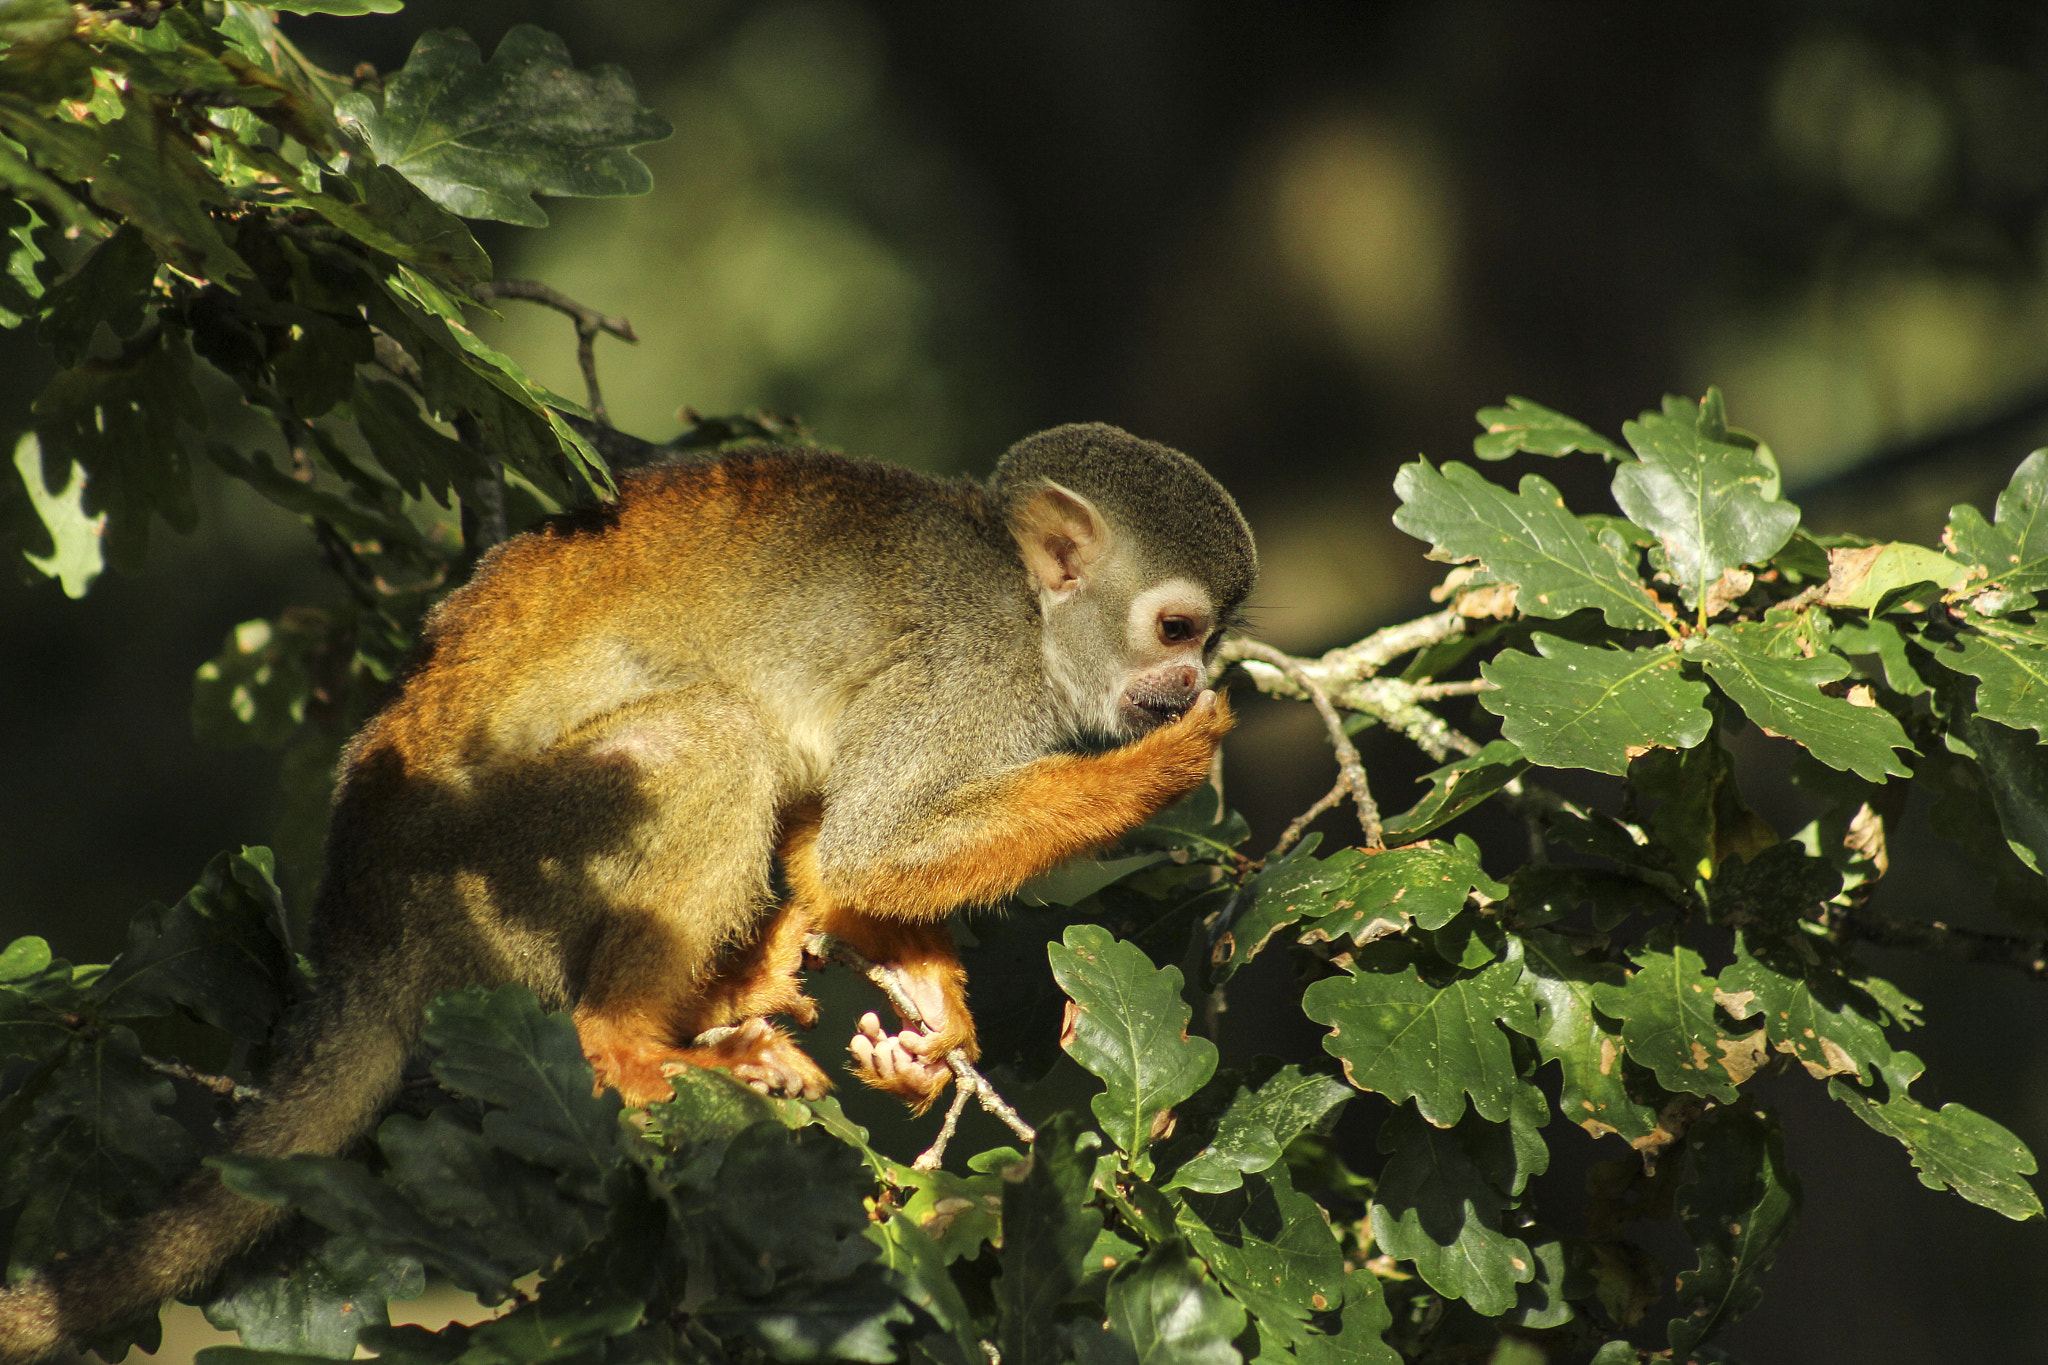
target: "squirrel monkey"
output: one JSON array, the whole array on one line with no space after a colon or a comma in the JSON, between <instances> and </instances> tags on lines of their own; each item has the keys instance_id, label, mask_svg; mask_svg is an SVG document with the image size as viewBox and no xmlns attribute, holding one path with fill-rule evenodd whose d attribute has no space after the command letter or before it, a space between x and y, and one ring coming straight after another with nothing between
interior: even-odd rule
<instances>
[{"instance_id":1,"label":"squirrel monkey","mask_svg":"<svg viewBox=\"0 0 2048 1365\"><path fill-rule=\"evenodd\" d=\"M755 449L629 476L616 503L562 516L493 550L429 618L421 647L382 708L345 751L311 936L318 991L286 1030L270 1085L234 1127L233 1149L250 1154L335 1153L363 1136L396 1091L428 1001L469 983L525 982L551 1008L569 1007L598 1078L634 1104L667 1097L675 1065L725 1066L761 1089L816 1097L827 1078L767 1016L816 1019L796 980L805 933L821 928L897 971L927 1025L890 1033L870 1014L849 1047L861 1079L923 1107L945 1086L951 1047L975 1052L974 1029L945 917L955 907L996 902L1032 876L1124 833L1203 781L1231 714L1207 685L1211 652L1255 581L1250 531L1229 495L1188 457L1102 424L1042 432L1010 449L987 482L949 481L809 450ZM193 1287L282 1217L282 1210L232 1195L210 1170L115 1241L0 1294L0 1360L30 1360ZM791 894L778 910L770 883L778 854Z\"/></svg>"}]
</instances>

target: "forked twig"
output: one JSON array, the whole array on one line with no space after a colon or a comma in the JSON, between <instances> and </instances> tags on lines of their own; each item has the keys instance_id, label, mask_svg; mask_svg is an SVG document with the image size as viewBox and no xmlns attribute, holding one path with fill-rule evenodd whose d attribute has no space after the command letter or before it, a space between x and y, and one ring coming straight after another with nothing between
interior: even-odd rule
<instances>
[{"instance_id":1,"label":"forked twig","mask_svg":"<svg viewBox=\"0 0 2048 1365\"><path fill-rule=\"evenodd\" d=\"M1341 788L1350 794L1356 805L1366 847L1376 849L1384 848L1384 837L1379 809L1371 794L1361 760L1326 689L1298 661L1275 648L1256 641L1238 639L1226 646L1231 657L1256 659L1281 670L1302 689L1322 717L1339 764Z\"/></svg>"},{"instance_id":2,"label":"forked twig","mask_svg":"<svg viewBox=\"0 0 2048 1365\"><path fill-rule=\"evenodd\" d=\"M588 394L591 413L597 421L609 425L608 415L601 396L594 354L594 341L600 330L630 343L637 343L637 338L628 319L603 314L563 295L549 286L535 281L500 280L477 285L473 292L479 300L487 302L496 298L515 298L538 303L564 313L574 321L578 339L578 358Z\"/></svg>"},{"instance_id":3,"label":"forked twig","mask_svg":"<svg viewBox=\"0 0 2048 1365\"><path fill-rule=\"evenodd\" d=\"M937 1169L967 1096L971 1096L1027 1143L1035 1141L1036 1132L994 1088L966 1056L964 1049L954 1048L944 1057L954 1076L958 1092L934 1144L912 1164L919 1170ZM905 1021L929 1031L929 1023L903 986L894 968L871 961L844 941L821 932L807 936L804 951L813 958L840 962L858 971L886 995L894 1009Z\"/></svg>"}]
</instances>

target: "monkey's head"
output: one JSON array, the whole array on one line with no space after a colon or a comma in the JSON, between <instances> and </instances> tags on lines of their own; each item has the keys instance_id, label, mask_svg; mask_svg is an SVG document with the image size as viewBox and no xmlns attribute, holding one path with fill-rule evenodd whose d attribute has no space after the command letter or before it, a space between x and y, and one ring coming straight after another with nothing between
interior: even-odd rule
<instances>
[{"instance_id":1,"label":"monkey's head","mask_svg":"<svg viewBox=\"0 0 2048 1365\"><path fill-rule=\"evenodd\" d=\"M1118 742L1138 737L1188 711L1210 681L1214 650L1256 581L1257 557L1249 528L1228 492L1189 457L1102 423L1058 427L1018 443L1000 461L989 484L1020 551L1043 615L1043 650L1048 682L1077 734Z\"/></svg>"}]
</instances>

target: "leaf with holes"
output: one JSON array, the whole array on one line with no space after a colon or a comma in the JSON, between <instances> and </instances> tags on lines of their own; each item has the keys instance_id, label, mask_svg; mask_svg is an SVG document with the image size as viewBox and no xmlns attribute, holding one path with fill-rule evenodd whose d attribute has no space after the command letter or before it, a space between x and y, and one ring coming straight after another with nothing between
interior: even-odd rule
<instances>
[{"instance_id":1,"label":"leaf with holes","mask_svg":"<svg viewBox=\"0 0 2048 1365\"><path fill-rule=\"evenodd\" d=\"M1574 952L1568 939L1543 929L1522 932L1522 988L1535 1004L1527 1016L1509 1015L1509 1025L1534 1040L1544 1061L1558 1063L1562 1078L1559 1106L1566 1117L1596 1136L1613 1131L1631 1142L1655 1130L1656 1111L1628 1095L1622 1063L1626 1050L1622 1032L1604 1020L1593 1006L1596 988L1625 988L1625 973L1617 964L1592 962Z\"/></svg>"},{"instance_id":2,"label":"leaf with holes","mask_svg":"<svg viewBox=\"0 0 2048 1365\"><path fill-rule=\"evenodd\" d=\"M1394 516L1397 527L1432 544L1431 558L1451 561L1478 560L1500 581L1519 584L1519 609L1534 616L1561 617L1588 607L1599 609L1611 625L1627 629L1667 630L1667 622L1622 555L1620 545L1598 537L1569 512L1555 487L1536 475L1525 476L1515 494L1499 488L1462 463L1447 463L1440 472L1424 460L1401 467L1394 486L1404 505Z\"/></svg>"},{"instance_id":3,"label":"leaf with holes","mask_svg":"<svg viewBox=\"0 0 2048 1365\"><path fill-rule=\"evenodd\" d=\"M1348 937L1361 946L1412 923L1428 930L1441 929L1460 913L1474 889L1493 901L1506 897L1508 888L1488 877L1480 866L1478 846L1468 837L1461 836L1453 842L1435 841L1377 852L1365 851L1350 865L1350 877L1325 893L1326 912L1303 930L1306 941L1332 941Z\"/></svg>"},{"instance_id":4,"label":"leaf with holes","mask_svg":"<svg viewBox=\"0 0 2048 1365\"><path fill-rule=\"evenodd\" d=\"M1891 714L1875 704L1861 705L1822 693L1821 686L1847 677L1851 666L1839 655L1821 654L1811 658L1775 658L1763 653L1749 635L1719 625L1685 642L1684 657L1703 665L1714 683L1741 707L1748 719L1768 732L1803 744L1821 762L1880 784L1889 776L1905 776L1909 771L1893 750L1914 751L1902 727Z\"/></svg>"},{"instance_id":5,"label":"leaf with holes","mask_svg":"<svg viewBox=\"0 0 2048 1365\"><path fill-rule=\"evenodd\" d=\"M1671 1321L1667 1330L1674 1354L1681 1357L1741 1317L1762 1298L1761 1280L1792 1231L1800 1203L1799 1183L1785 1165L1782 1138L1775 1121L1753 1111L1723 1109L1710 1112L1689 1129L1686 1143L1687 1177L1678 1192L1678 1216L1695 1248L1697 1265L1678 1276L1677 1294L1688 1315Z\"/></svg>"},{"instance_id":6,"label":"leaf with holes","mask_svg":"<svg viewBox=\"0 0 2048 1365\"><path fill-rule=\"evenodd\" d=\"M1652 1070L1666 1089L1733 1101L1737 1085L1753 1073L1760 1060L1760 1034L1727 1035L1715 1020L1717 981L1705 973L1703 958L1665 933L1653 935L1644 950L1632 955L1638 969L1623 984L1595 983L1591 999L1598 1012L1624 1021L1622 1033L1628 1056Z\"/></svg>"},{"instance_id":7,"label":"leaf with holes","mask_svg":"<svg viewBox=\"0 0 2048 1365\"><path fill-rule=\"evenodd\" d=\"M1323 1045L1342 1062L1351 1084L1397 1101L1412 1098L1430 1122L1446 1126L1459 1120L1469 1094L1473 1107L1491 1121L1505 1121L1517 1075L1507 1036L1495 1023L1516 1005L1520 966L1503 960L1476 972L1459 973L1441 988L1422 980L1408 946L1394 941L1357 954L1351 971L1315 982L1303 996L1303 1011L1311 1018L1332 1028Z\"/></svg>"},{"instance_id":8,"label":"leaf with holes","mask_svg":"<svg viewBox=\"0 0 2048 1365\"><path fill-rule=\"evenodd\" d=\"M1892 1066L1895 1053L1884 1035L1882 1006L1800 934L1788 940L1737 933L1735 962L1721 972L1714 993L1724 1009L1735 1019L1744 1020L1761 1015L1771 1048L1792 1056L1815 1078L1846 1075L1868 1084L1872 1069Z\"/></svg>"},{"instance_id":9,"label":"leaf with holes","mask_svg":"<svg viewBox=\"0 0 2048 1365\"><path fill-rule=\"evenodd\" d=\"M1472 441L1474 453L1482 459L1499 460L1518 452L1557 456L1579 451L1598 453L1610 459L1626 458L1625 449L1580 421L1521 397L1509 396L1506 406L1481 408L1475 418L1486 431Z\"/></svg>"},{"instance_id":10,"label":"leaf with holes","mask_svg":"<svg viewBox=\"0 0 2048 1365\"><path fill-rule=\"evenodd\" d=\"M1285 1147L1303 1132L1322 1124L1329 1113L1350 1098L1352 1090L1331 1076L1303 1072L1290 1063L1265 1080L1256 1090L1240 1088L1218 1120L1214 1138L1177 1170L1163 1188L1185 1188L1206 1193L1222 1193L1237 1188L1245 1175L1267 1170L1279 1160Z\"/></svg>"},{"instance_id":11,"label":"leaf with holes","mask_svg":"<svg viewBox=\"0 0 2048 1365\"><path fill-rule=\"evenodd\" d=\"M1499 690L1480 694L1481 705L1503 719L1503 734L1535 763L1558 768L1584 768L1616 775L1625 775L1630 761L1653 748L1690 749L1706 737L1712 723L1706 684L1683 677L1681 657L1667 648L1627 650L1589 647L1538 632L1532 637L1540 657L1508 649L1482 667L1482 676Z\"/></svg>"}]
</instances>

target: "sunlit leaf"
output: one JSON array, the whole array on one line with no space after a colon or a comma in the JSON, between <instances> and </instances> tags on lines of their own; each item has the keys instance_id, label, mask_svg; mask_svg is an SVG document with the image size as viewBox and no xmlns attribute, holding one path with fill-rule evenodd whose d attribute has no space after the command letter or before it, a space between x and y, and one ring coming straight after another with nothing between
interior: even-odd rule
<instances>
[{"instance_id":1,"label":"sunlit leaf","mask_svg":"<svg viewBox=\"0 0 2048 1365\"><path fill-rule=\"evenodd\" d=\"M1317 981L1305 992L1302 1008L1309 1017L1332 1028L1323 1045L1343 1063L1346 1076L1358 1088L1383 1094L1396 1101L1414 1098L1425 1117L1440 1126L1457 1122L1469 1096L1477 1112L1495 1122L1505 1121L1516 1074L1507 1037L1495 1023L1515 1005L1520 964L1503 960L1477 972L1459 973L1441 988L1424 981L1406 953L1359 953L1351 971Z\"/></svg>"},{"instance_id":2,"label":"sunlit leaf","mask_svg":"<svg viewBox=\"0 0 2048 1365\"><path fill-rule=\"evenodd\" d=\"M1614 497L1631 520L1658 536L1669 571L1690 605L1728 569L1766 560L1784 545L1800 521L1800 509L1776 498L1777 469L1756 451L1727 441L1706 405L1668 398L1662 412L1645 413L1638 421L1624 424L1623 432L1641 462L1620 464L1613 477Z\"/></svg>"},{"instance_id":3,"label":"sunlit leaf","mask_svg":"<svg viewBox=\"0 0 2048 1365\"><path fill-rule=\"evenodd\" d=\"M1510 396L1505 407L1480 408L1475 418L1486 431L1473 440L1474 453L1482 459L1499 460L1521 451L1554 456L1580 451L1598 453L1611 459L1626 458L1625 449L1581 422L1524 398Z\"/></svg>"},{"instance_id":4,"label":"sunlit leaf","mask_svg":"<svg viewBox=\"0 0 2048 1365\"><path fill-rule=\"evenodd\" d=\"M1665 630L1668 624L1615 545L1601 541L1569 512L1554 486L1534 474L1524 477L1516 494L1497 487L1466 465L1448 462L1440 472L1424 460L1402 466L1394 486L1404 505L1393 518L1400 529L1432 543L1431 558L1455 561L1478 559L1498 580L1519 584L1519 609L1536 616L1561 617L1586 607L1599 608L1609 623L1622 628Z\"/></svg>"},{"instance_id":5,"label":"sunlit leaf","mask_svg":"<svg viewBox=\"0 0 2048 1365\"><path fill-rule=\"evenodd\" d=\"M1654 936L1644 949L1632 955L1637 969L1622 986L1603 981L1592 985L1592 1003L1600 1013L1624 1021L1622 1033L1627 1055L1653 1071L1665 1089L1710 1096L1731 1102L1736 1096L1735 1086L1753 1072L1761 1056L1748 1034L1725 1034L1715 1019L1717 981L1706 973L1701 955L1664 935Z\"/></svg>"},{"instance_id":6,"label":"sunlit leaf","mask_svg":"<svg viewBox=\"0 0 2048 1365\"><path fill-rule=\"evenodd\" d=\"M1582 768L1622 775L1633 758L1653 747L1689 749L1705 738L1712 724L1706 684L1683 677L1681 657L1669 648L1622 650L1584 646L1540 632L1531 637L1541 657L1505 650L1482 667L1482 676L1499 689L1479 696L1483 706L1503 718L1503 734L1534 762L1551 767Z\"/></svg>"},{"instance_id":7,"label":"sunlit leaf","mask_svg":"<svg viewBox=\"0 0 2048 1365\"><path fill-rule=\"evenodd\" d=\"M1093 1098L1092 1109L1108 1134L1131 1159L1142 1157L1161 1115L1196 1092L1215 1070L1217 1050L1209 1040L1187 1036L1188 1008L1181 995L1182 977L1176 968L1155 969L1143 951L1094 925L1075 925L1066 931L1063 945L1047 945L1055 977L1075 1003L1063 1046L1079 1062L1105 1082L1105 1092Z\"/></svg>"},{"instance_id":8,"label":"sunlit leaf","mask_svg":"<svg viewBox=\"0 0 2048 1365\"><path fill-rule=\"evenodd\" d=\"M1986 522L1973 506L1964 504L1954 507L1943 541L1955 557L1986 570L1988 582L2012 591L2030 592L2048 587L2048 516L2043 515L2044 501L2048 501L2048 450L2036 450L2019 465L1994 506L1995 524Z\"/></svg>"},{"instance_id":9,"label":"sunlit leaf","mask_svg":"<svg viewBox=\"0 0 2048 1365\"><path fill-rule=\"evenodd\" d=\"M1843 679L1850 671L1846 659L1827 653L1808 659L1776 659L1757 650L1747 636L1719 625L1685 643L1685 658L1703 664L1712 680L1739 705L1750 720L1768 732L1795 740L1831 767L1853 771L1867 781L1877 782L1909 772L1893 750L1913 750L1903 728L1891 714L1875 704L1863 705L1822 693L1821 686Z\"/></svg>"},{"instance_id":10,"label":"sunlit leaf","mask_svg":"<svg viewBox=\"0 0 2048 1365\"><path fill-rule=\"evenodd\" d=\"M1910 1097L1896 1084L1889 1098L1881 1101L1840 1079L1829 1082L1829 1092L1872 1128L1899 1141L1907 1150L1923 1184L1932 1189L1952 1189L1964 1198L2018 1221L2043 1216L2042 1202L2025 1177L2037 1171L2036 1161L2024 1143L2008 1129L1966 1106L1951 1102L1934 1111Z\"/></svg>"}]
</instances>

